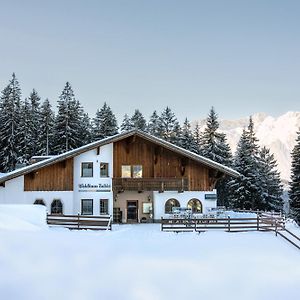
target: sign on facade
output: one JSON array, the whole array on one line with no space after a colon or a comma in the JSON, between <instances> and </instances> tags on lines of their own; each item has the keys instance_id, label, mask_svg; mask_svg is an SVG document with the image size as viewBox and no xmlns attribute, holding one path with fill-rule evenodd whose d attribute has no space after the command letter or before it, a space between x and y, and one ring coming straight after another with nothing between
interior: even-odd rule
<instances>
[{"instance_id":1,"label":"sign on facade","mask_svg":"<svg viewBox=\"0 0 300 300\"><path fill-rule=\"evenodd\" d=\"M205 200L217 200L217 195L215 194L205 194Z\"/></svg>"},{"instance_id":2,"label":"sign on facade","mask_svg":"<svg viewBox=\"0 0 300 300\"><path fill-rule=\"evenodd\" d=\"M79 184L79 192L111 192L111 184L102 184L98 183L100 184Z\"/></svg>"}]
</instances>

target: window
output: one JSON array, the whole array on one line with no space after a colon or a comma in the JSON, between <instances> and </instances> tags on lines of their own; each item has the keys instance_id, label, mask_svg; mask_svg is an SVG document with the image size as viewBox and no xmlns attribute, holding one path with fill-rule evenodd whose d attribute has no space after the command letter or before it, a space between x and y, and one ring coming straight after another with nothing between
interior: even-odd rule
<instances>
[{"instance_id":1,"label":"window","mask_svg":"<svg viewBox=\"0 0 300 300\"><path fill-rule=\"evenodd\" d=\"M122 165L121 174L122 172L122 178L142 178L143 169L142 165L132 165L134 166L128 165Z\"/></svg>"},{"instance_id":2,"label":"window","mask_svg":"<svg viewBox=\"0 0 300 300\"><path fill-rule=\"evenodd\" d=\"M109 177L108 166L110 165L107 163L100 163L100 177Z\"/></svg>"},{"instance_id":3,"label":"window","mask_svg":"<svg viewBox=\"0 0 300 300\"><path fill-rule=\"evenodd\" d=\"M83 162L81 165L81 177L93 177L93 163L91 162Z\"/></svg>"},{"instance_id":4,"label":"window","mask_svg":"<svg viewBox=\"0 0 300 300\"><path fill-rule=\"evenodd\" d=\"M192 210L192 213L202 213L202 206L201 202L197 199L194 198L194 199L189 200L188 205L187 203L187 208Z\"/></svg>"},{"instance_id":5,"label":"window","mask_svg":"<svg viewBox=\"0 0 300 300\"><path fill-rule=\"evenodd\" d=\"M93 215L93 199L82 199L81 202L81 214L84 215Z\"/></svg>"},{"instance_id":6,"label":"window","mask_svg":"<svg viewBox=\"0 0 300 300\"><path fill-rule=\"evenodd\" d=\"M135 178L142 178L142 165L134 165L133 168L132 177Z\"/></svg>"},{"instance_id":7,"label":"window","mask_svg":"<svg viewBox=\"0 0 300 300\"><path fill-rule=\"evenodd\" d=\"M174 199L169 199L165 204L165 212L166 214L170 214L172 213L173 207L180 207L180 204L178 200Z\"/></svg>"},{"instance_id":8,"label":"window","mask_svg":"<svg viewBox=\"0 0 300 300\"><path fill-rule=\"evenodd\" d=\"M121 171L122 175L121 173L122 178L130 178L131 176L131 166L129 165L122 165L122 170L121 168L122 173Z\"/></svg>"},{"instance_id":9,"label":"window","mask_svg":"<svg viewBox=\"0 0 300 300\"><path fill-rule=\"evenodd\" d=\"M108 199L100 199L100 215L103 214L108 214Z\"/></svg>"},{"instance_id":10,"label":"window","mask_svg":"<svg viewBox=\"0 0 300 300\"><path fill-rule=\"evenodd\" d=\"M51 214L63 214L63 207L62 202L58 199L54 200L53 201L51 204Z\"/></svg>"},{"instance_id":11,"label":"window","mask_svg":"<svg viewBox=\"0 0 300 300\"><path fill-rule=\"evenodd\" d=\"M37 199L34 201L34 205L44 205L45 207L45 204L43 200L41 199Z\"/></svg>"}]
</instances>

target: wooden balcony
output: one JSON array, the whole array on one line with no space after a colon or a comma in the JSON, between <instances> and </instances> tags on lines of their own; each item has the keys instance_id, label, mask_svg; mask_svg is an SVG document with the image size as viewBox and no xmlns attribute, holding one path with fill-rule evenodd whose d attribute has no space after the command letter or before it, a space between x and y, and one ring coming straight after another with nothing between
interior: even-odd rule
<instances>
[{"instance_id":1,"label":"wooden balcony","mask_svg":"<svg viewBox=\"0 0 300 300\"><path fill-rule=\"evenodd\" d=\"M188 178L113 178L112 182L113 184L113 191L121 192L124 191L136 191L140 192L145 191L157 191L161 192L168 191L175 191L182 192L188 190Z\"/></svg>"}]
</instances>

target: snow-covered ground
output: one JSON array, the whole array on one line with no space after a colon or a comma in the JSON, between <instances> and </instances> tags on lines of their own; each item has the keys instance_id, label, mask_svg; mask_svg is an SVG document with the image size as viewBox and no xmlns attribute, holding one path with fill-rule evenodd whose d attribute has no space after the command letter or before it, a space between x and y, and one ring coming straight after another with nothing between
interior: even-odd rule
<instances>
[{"instance_id":1,"label":"snow-covered ground","mask_svg":"<svg viewBox=\"0 0 300 300\"><path fill-rule=\"evenodd\" d=\"M1 205L0 224L0 299L117 299L156 299L241 299L246 300L273 299L298 299L300 280L300 251L272 233L253 232L243 233L208 232L199 234L193 233L184 233L180 234L160 232L160 224L114 225L112 232L71 231L64 229L48 229L43 222L45 212L35 210L35 217L31 219L27 217L23 220L19 213L19 225L13 225L18 217L10 211L3 212ZM290 229L300 235L300 229L291 224Z\"/></svg>"}]
</instances>

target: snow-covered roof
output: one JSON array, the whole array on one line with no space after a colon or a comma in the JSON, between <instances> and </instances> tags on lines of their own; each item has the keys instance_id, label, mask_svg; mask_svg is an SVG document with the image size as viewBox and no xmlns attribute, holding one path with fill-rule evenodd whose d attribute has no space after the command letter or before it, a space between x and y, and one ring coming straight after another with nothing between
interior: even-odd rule
<instances>
[{"instance_id":1,"label":"snow-covered roof","mask_svg":"<svg viewBox=\"0 0 300 300\"><path fill-rule=\"evenodd\" d=\"M49 158L35 163L25 167L18 169L8 173L6 173L1 177L0 175L0 184L6 181L29 173L41 168L49 166L56 163L78 155L85 152L92 150L110 143L116 142L118 141L134 135L138 136L173 151L212 168L234 177L239 177L240 173L228 167L216 162L175 145L162 139L161 139L139 130L132 130L126 132L117 134L88 144L83 146Z\"/></svg>"}]
</instances>

